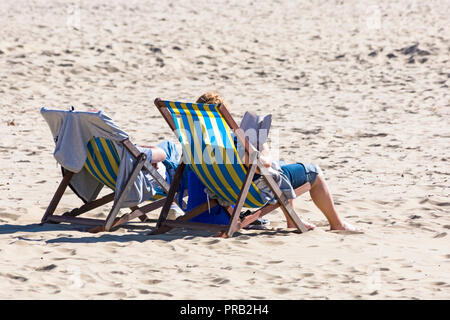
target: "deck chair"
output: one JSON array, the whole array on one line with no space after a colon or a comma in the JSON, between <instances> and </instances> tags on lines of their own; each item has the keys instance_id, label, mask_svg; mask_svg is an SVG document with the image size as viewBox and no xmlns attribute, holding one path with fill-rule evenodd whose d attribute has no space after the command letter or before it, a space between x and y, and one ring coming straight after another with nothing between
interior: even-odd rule
<instances>
[{"instance_id":1,"label":"deck chair","mask_svg":"<svg viewBox=\"0 0 450 320\"><path fill-rule=\"evenodd\" d=\"M232 237L233 233L268 213L281 206L281 210L292 220L299 231L303 233L307 230L272 177L267 168L261 163L257 149L252 145L224 105L186 103L162 100L157 97L155 104L165 120L182 144L183 156L173 180L164 205L157 222L157 227L153 234L163 233L178 227L183 227L216 231L225 237ZM235 205L228 205L224 207L230 215L230 223L226 225L217 225L194 222L189 222L192 218L214 206L219 205L218 200L212 200L193 209L175 220L167 220L168 211L187 164L207 188L220 198ZM268 203L262 199L258 189L253 180L257 168L262 175L274 194L276 202ZM240 144L245 147L248 163L243 164L239 157L230 132L235 134ZM308 182L295 190L297 197L312 188ZM241 220L240 213L243 207L252 208L258 209Z\"/></svg>"},{"instance_id":2,"label":"deck chair","mask_svg":"<svg viewBox=\"0 0 450 320\"><path fill-rule=\"evenodd\" d=\"M87 155L83 170L87 171L99 184L99 188L94 193L91 199L87 200L78 194L71 184L75 173L61 166L63 178L41 220L41 224L46 223L66 223L90 226L89 232L109 231L133 219L138 218L143 222L150 222L146 214L163 206L170 187L168 183L161 175L148 161L145 153L141 153L129 139L125 133L118 142L102 137L94 137L90 139L86 147ZM148 205L140 206L130 206L131 212L124 214L120 217L117 216L127 193L135 182L138 175L141 170L148 172L157 183L156 191ZM125 184L121 190L116 190L116 183L120 161L117 150L117 144L122 145L131 155L135 161L129 176L124 178ZM65 191L68 186L83 200L84 205L59 215L54 215L55 210ZM113 205L106 219L82 218L78 216L113 201ZM113 191L99 199L95 199L104 185ZM104 126L108 131L108 125Z\"/></svg>"}]
</instances>

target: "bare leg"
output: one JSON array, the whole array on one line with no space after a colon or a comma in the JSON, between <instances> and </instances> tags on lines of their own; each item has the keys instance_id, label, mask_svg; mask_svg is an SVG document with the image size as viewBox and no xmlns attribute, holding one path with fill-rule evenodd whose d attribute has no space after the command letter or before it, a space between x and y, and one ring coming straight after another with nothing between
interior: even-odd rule
<instances>
[{"instance_id":1,"label":"bare leg","mask_svg":"<svg viewBox=\"0 0 450 320\"><path fill-rule=\"evenodd\" d=\"M315 228L316 226L313 224L299 217L300 219L308 230L311 230ZM287 223L287 228L296 228L295 224L289 216L285 214L286 219ZM294 208L293 199L289 199L290 204L292 208Z\"/></svg>"},{"instance_id":2,"label":"bare leg","mask_svg":"<svg viewBox=\"0 0 450 320\"><path fill-rule=\"evenodd\" d=\"M321 211L327 219L330 225L330 230L344 230L357 231L359 229L343 221L339 216L334 205L334 203L322 173L320 173L317 177L314 183L311 188L310 193L312 199L315 204Z\"/></svg>"}]
</instances>

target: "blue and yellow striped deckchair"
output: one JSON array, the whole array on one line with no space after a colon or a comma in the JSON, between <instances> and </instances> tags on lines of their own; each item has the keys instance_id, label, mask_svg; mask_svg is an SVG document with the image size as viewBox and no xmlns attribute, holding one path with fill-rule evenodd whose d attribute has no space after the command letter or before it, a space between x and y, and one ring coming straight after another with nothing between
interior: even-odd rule
<instances>
[{"instance_id":1,"label":"blue and yellow striped deckchair","mask_svg":"<svg viewBox=\"0 0 450 320\"><path fill-rule=\"evenodd\" d=\"M42 218L41 223L51 222L56 223L64 222L91 226L90 232L109 231L114 228L133 219L138 218L142 221L149 221L145 214L163 206L165 202L166 195L170 188L169 184L147 160L147 156L139 151L124 132L125 137L121 136L122 140L111 140L100 137L94 137L87 143L87 157L83 168L100 182L90 200L79 195L71 185L71 180L76 173L70 171L62 167L63 178ZM141 171L148 173L154 178L155 194L148 205L130 207L131 211L117 218L121 206L125 200L128 191L132 187ZM61 215L53 214L68 185L85 203L80 207L66 212ZM119 145L130 154L135 161L132 170L124 180L124 185L121 190L116 190L116 183L120 165L120 157L117 149ZM80 218L80 215L109 203L114 202L112 207L106 219ZM76 111L45 110L65 119L76 116ZM114 191L96 200L96 198L103 184ZM95 116L84 117L85 121L90 121L91 117L95 117L97 124L103 117L101 113L95 113ZM107 130L113 124L109 123L104 126Z\"/></svg>"},{"instance_id":2,"label":"blue and yellow striped deckchair","mask_svg":"<svg viewBox=\"0 0 450 320\"><path fill-rule=\"evenodd\" d=\"M257 168L268 176L267 170L257 159L258 153L241 132L225 106L221 105L167 101L156 99L155 103L165 119L178 138L182 145L184 158L188 166L198 177L208 189L225 202L234 205L234 209L228 208L228 212L232 215L230 225L222 227L228 236L232 236L235 231L247 225L267 212L267 205L265 210L257 212L245 221L239 221L239 214L242 207L255 208L260 208L266 205L257 187L252 180ZM268 182L283 210L290 216L295 214L279 188L270 176ZM249 158L254 160L247 167L240 159L234 141L234 136L244 146ZM169 227L173 226L177 227L183 225L176 222L165 220L163 207L157 226L163 231L162 223ZM307 230L297 217L293 219L297 224L300 231ZM184 225L195 228L195 227L208 228L204 224L186 223ZM169 190L168 202L172 201ZM179 221L187 221L186 216ZM173 183L171 187L177 188Z\"/></svg>"},{"instance_id":3,"label":"blue and yellow striped deckchair","mask_svg":"<svg viewBox=\"0 0 450 320\"><path fill-rule=\"evenodd\" d=\"M120 161L117 150L112 141L104 138L95 137L88 142L87 147L87 157L84 166L90 174L96 178L100 182L109 187L110 189L115 190L115 188Z\"/></svg>"},{"instance_id":4,"label":"blue and yellow striped deckchair","mask_svg":"<svg viewBox=\"0 0 450 320\"><path fill-rule=\"evenodd\" d=\"M95 137L88 142L87 147L87 157L84 166L87 170L94 178L114 191L116 188L116 183L120 162L119 156L113 141L103 138ZM167 196L161 187L160 187L155 188L156 193L151 200L157 200Z\"/></svg>"}]
</instances>

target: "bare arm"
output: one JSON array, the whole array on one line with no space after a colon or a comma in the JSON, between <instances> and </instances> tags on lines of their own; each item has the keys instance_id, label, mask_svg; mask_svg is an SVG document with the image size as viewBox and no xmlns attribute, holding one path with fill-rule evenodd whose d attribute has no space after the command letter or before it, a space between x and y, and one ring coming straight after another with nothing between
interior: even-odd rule
<instances>
[{"instance_id":1,"label":"bare arm","mask_svg":"<svg viewBox=\"0 0 450 320\"><path fill-rule=\"evenodd\" d=\"M272 157L270 153L270 149L267 143L264 143L260 152L260 156L259 158L262 163L266 168L270 168L273 160L272 161ZM248 156L249 155L245 154L244 158L247 166L249 165L249 161ZM260 169L256 169L256 173L260 173Z\"/></svg>"},{"instance_id":2,"label":"bare arm","mask_svg":"<svg viewBox=\"0 0 450 320\"><path fill-rule=\"evenodd\" d=\"M156 146L141 146L145 148L150 148L152 152L152 156L151 163L155 163L163 161L166 159L166 154L163 149L160 148Z\"/></svg>"},{"instance_id":3,"label":"bare arm","mask_svg":"<svg viewBox=\"0 0 450 320\"><path fill-rule=\"evenodd\" d=\"M271 155L270 153L270 149L267 143L264 143L262 147L262 149L260 153L260 159L263 164L266 168L269 168L271 165L273 160Z\"/></svg>"}]
</instances>

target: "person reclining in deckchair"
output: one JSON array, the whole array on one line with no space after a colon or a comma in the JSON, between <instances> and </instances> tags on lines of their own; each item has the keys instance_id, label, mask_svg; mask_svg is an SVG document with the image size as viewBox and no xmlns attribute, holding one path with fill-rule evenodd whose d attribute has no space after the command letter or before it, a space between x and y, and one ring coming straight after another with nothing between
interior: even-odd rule
<instances>
[{"instance_id":1,"label":"person reclining in deckchair","mask_svg":"<svg viewBox=\"0 0 450 320\"><path fill-rule=\"evenodd\" d=\"M167 160L167 154L160 148L139 148L131 142L127 133L119 128L106 114L100 111L93 112L77 111L72 106L70 110L54 110L42 106L40 112L50 128L55 144L53 155L60 165L63 178L52 198L41 220L41 224L48 223L63 223L86 225L91 227L88 231L92 232L109 231L136 218L144 222L149 220L145 213L155 210L164 205L166 193L170 188L169 179L163 167L159 172L150 164ZM81 206L60 214L54 214L61 199L68 187L85 203ZM109 203L113 201L113 205L106 219L81 218L79 216ZM99 194L106 185L112 192L99 198ZM122 208L131 210L131 212L118 216ZM145 201L152 202L139 207Z\"/></svg>"},{"instance_id":2,"label":"person reclining in deckchair","mask_svg":"<svg viewBox=\"0 0 450 320\"><path fill-rule=\"evenodd\" d=\"M293 201L295 194L293 190L307 182L311 183L310 195L314 203L326 217L330 225L330 230L360 231L358 228L342 220L335 208L334 203L321 170L317 165L310 163L303 163L287 164L282 161L276 161L272 159L270 148L267 143L263 143L260 158L265 167L275 169L276 174L279 174L281 179L276 179L280 183L280 188L288 198L291 205L293 207ZM216 104L220 103L224 105L228 108L228 106L224 99L216 92L208 92L198 97L197 103ZM254 182L261 191L270 190L262 177L255 175ZM287 228L296 228L293 222L286 214L287 224ZM242 146L236 141L236 147L240 155L244 155L245 153ZM303 220L303 222L308 229L315 229L314 225Z\"/></svg>"}]
</instances>

